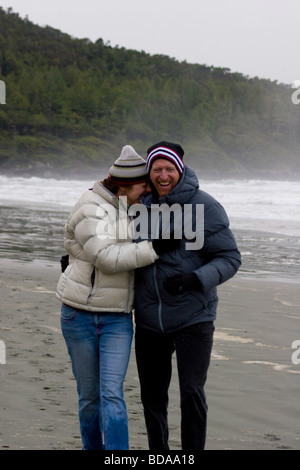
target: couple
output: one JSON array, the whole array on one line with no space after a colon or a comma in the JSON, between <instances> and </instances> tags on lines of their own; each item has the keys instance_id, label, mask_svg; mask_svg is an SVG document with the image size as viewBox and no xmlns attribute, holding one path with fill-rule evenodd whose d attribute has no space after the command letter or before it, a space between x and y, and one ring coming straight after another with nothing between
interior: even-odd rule
<instances>
[{"instance_id":1,"label":"couple","mask_svg":"<svg viewBox=\"0 0 300 470\"><path fill-rule=\"evenodd\" d=\"M129 448L127 413L123 395L123 384L129 361L133 332L132 311L134 307L136 325L135 346L142 400L150 450L157 451L168 450L168 424L167 420L168 390L171 378L171 356L176 350L181 402L181 425L182 447L184 451L203 450L205 444L207 407L204 388L210 360L217 303L216 287L233 276L239 267L241 260L225 211L215 199L199 189L198 180L193 170L183 163L184 151L180 145L163 141L148 148L146 161L129 145L123 147L121 154L110 169L108 177L83 194L71 212L65 226L64 245L69 255L69 265L58 280L57 297L62 302L61 317L62 330L71 360L79 397L79 417L83 448L87 450L125 450ZM129 234L127 239L116 238L119 206L126 195L128 207L141 201L147 208L151 220L151 205L178 205L204 206L204 233L203 246L196 250L187 249L187 240L184 236L167 239L150 236L133 241Z\"/></svg>"}]
</instances>

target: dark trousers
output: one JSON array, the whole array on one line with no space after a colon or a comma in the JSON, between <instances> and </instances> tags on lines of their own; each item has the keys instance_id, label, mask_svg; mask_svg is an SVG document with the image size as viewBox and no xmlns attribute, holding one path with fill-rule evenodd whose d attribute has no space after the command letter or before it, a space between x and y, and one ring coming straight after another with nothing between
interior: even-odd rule
<instances>
[{"instance_id":1,"label":"dark trousers","mask_svg":"<svg viewBox=\"0 0 300 470\"><path fill-rule=\"evenodd\" d=\"M141 398L143 405L149 445L149 450L156 451L169 450L168 441L168 422L167 418L168 394L172 371L171 361L173 352L176 351L181 403L181 430L182 450L191 452L204 449L206 436L207 414L207 407L204 386L206 381L212 348L214 327L213 322L204 322L180 330L173 333L164 335L136 327L135 343L136 357L141 389Z\"/></svg>"}]
</instances>

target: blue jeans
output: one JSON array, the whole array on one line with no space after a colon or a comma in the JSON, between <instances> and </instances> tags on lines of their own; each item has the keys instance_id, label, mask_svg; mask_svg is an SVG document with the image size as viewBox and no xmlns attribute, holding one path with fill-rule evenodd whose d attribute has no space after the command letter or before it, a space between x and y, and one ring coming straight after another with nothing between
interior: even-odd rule
<instances>
[{"instance_id":1,"label":"blue jeans","mask_svg":"<svg viewBox=\"0 0 300 470\"><path fill-rule=\"evenodd\" d=\"M79 402L79 417L82 440L84 450L129 450L127 411L123 396L123 384L129 361L133 334L132 314L106 313L93 313L76 309L62 304L61 315L61 327L71 360L74 376L76 380Z\"/></svg>"}]
</instances>

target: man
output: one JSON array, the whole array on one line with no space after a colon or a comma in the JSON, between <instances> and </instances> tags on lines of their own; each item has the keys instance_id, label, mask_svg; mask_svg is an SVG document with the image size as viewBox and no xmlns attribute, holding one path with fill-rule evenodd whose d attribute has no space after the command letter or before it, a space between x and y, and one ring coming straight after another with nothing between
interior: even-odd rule
<instances>
[{"instance_id":1,"label":"man","mask_svg":"<svg viewBox=\"0 0 300 470\"><path fill-rule=\"evenodd\" d=\"M199 189L198 180L193 170L183 164L184 151L180 145L163 141L151 146L147 152L147 166L153 191L144 202L150 213L153 208L164 204L182 209L183 216L188 207L192 208L194 231L199 220L195 218L197 205L204 208L204 222L203 245L196 248L187 240L183 226L179 248L167 253L163 253L155 263L137 270L136 277L135 309L136 329L136 356L141 388L141 393L150 450L155 451L168 450L168 424L167 420L168 390L171 378L171 363L172 353L176 350L181 402L181 428L182 450L191 452L204 449L206 435L207 407L204 389L209 365L213 341L214 323L218 300L216 287L234 276L241 263L241 258L224 209L214 198ZM170 232L176 231L176 222ZM149 233L153 239L153 226ZM203 232L203 224L199 225Z\"/></svg>"}]
</instances>

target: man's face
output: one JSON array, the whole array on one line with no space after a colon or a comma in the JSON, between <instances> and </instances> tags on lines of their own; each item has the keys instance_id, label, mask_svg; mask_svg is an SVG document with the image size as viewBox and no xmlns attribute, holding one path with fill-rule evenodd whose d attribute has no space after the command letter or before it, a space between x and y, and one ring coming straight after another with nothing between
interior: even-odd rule
<instances>
[{"instance_id":1,"label":"man's face","mask_svg":"<svg viewBox=\"0 0 300 470\"><path fill-rule=\"evenodd\" d=\"M174 164L164 159L158 159L153 162L151 167L150 174L150 178L152 183L156 189L160 198L161 197L168 195L176 185L180 179L180 175Z\"/></svg>"}]
</instances>

